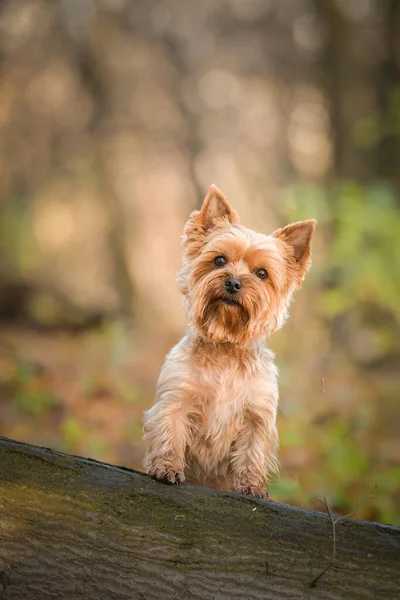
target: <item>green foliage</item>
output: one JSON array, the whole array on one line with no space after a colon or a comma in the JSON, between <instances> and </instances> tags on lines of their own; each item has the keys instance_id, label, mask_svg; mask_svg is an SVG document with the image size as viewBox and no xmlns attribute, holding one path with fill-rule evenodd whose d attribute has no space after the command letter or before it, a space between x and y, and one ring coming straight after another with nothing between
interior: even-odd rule
<instances>
[{"instance_id":1,"label":"green foliage","mask_svg":"<svg viewBox=\"0 0 400 600\"><path fill-rule=\"evenodd\" d=\"M25 391L17 392L14 396L14 402L22 411L33 416L36 416L48 410L54 403L54 399L51 394L45 391L29 391Z\"/></svg>"},{"instance_id":2,"label":"green foliage","mask_svg":"<svg viewBox=\"0 0 400 600\"><path fill-rule=\"evenodd\" d=\"M125 428L125 432L128 437L133 440L137 442L140 442L142 437L143 432L142 431L142 423L140 422L131 422L126 424Z\"/></svg>"},{"instance_id":3,"label":"green foliage","mask_svg":"<svg viewBox=\"0 0 400 600\"><path fill-rule=\"evenodd\" d=\"M341 314L362 303L370 303L386 310L390 310L400 324L400 245L398 241L400 226L400 212L389 189L383 186L377 186L366 190L352 182L341 185L338 191L334 218L335 230L330 251L330 268L334 271L337 285L326 291L322 298L322 308L326 315L333 316Z\"/></svg>"},{"instance_id":4,"label":"green foliage","mask_svg":"<svg viewBox=\"0 0 400 600\"><path fill-rule=\"evenodd\" d=\"M92 431L88 434L88 438L86 442L86 447L87 445L89 455L101 459L106 457L110 452L108 443L106 437L94 431Z\"/></svg>"},{"instance_id":5,"label":"green foliage","mask_svg":"<svg viewBox=\"0 0 400 600\"><path fill-rule=\"evenodd\" d=\"M61 434L64 441L67 449L71 449L77 447L82 440L85 434L84 426L75 418L71 417L66 419L63 423L61 427Z\"/></svg>"},{"instance_id":6,"label":"green foliage","mask_svg":"<svg viewBox=\"0 0 400 600\"><path fill-rule=\"evenodd\" d=\"M290 419L280 422L281 455L286 468L281 477L270 486L271 495L279 501L315 507L320 511L318 500L328 496L333 509L342 514L350 513L365 499L372 495L374 496L357 509L357 518L369 518L391 524L400 524L400 516L398 510L398 501L400 494L400 469L398 465L388 467L382 464L377 455L370 452L368 441L373 433L373 420L357 424L356 420L333 415L320 423L304 422L299 415L291 415ZM297 456L306 453L296 466L294 474L290 474L290 456Z\"/></svg>"},{"instance_id":7,"label":"green foliage","mask_svg":"<svg viewBox=\"0 0 400 600\"><path fill-rule=\"evenodd\" d=\"M29 203L26 199L20 198L14 198L1 213L0 226L0 248L3 264L12 269L14 275L24 275L36 267L37 255L37 250L35 238L32 229L32 217Z\"/></svg>"},{"instance_id":8,"label":"green foliage","mask_svg":"<svg viewBox=\"0 0 400 600\"><path fill-rule=\"evenodd\" d=\"M288 221L296 221L314 218L318 221L318 227L330 221L331 217L331 213L328 194L322 187L312 184L305 184L287 187L283 205L283 213L282 218Z\"/></svg>"},{"instance_id":9,"label":"green foliage","mask_svg":"<svg viewBox=\"0 0 400 600\"><path fill-rule=\"evenodd\" d=\"M33 364L23 361L19 361L15 366L15 370L9 381L11 385L13 402L17 405L19 409L27 415L37 416L49 410L57 404L57 401L50 390L46 381L41 375L40 370Z\"/></svg>"},{"instance_id":10,"label":"green foliage","mask_svg":"<svg viewBox=\"0 0 400 600\"><path fill-rule=\"evenodd\" d=\"M353 140L356 146L368 149L373 147L382 140L384 132L380 117L377 115L359 118L355 123L352 133Z\"/></svg>"},{"instance_id":11,"label":"green foliage","mask_svg":"<svg viewBox=\"0 0 400 600\"><path fill-rule=\"evenodd\" d=\"M390 92L389 99L389 107L387 119L388 119L388 131L395 135L400 136L400 84L396 84L398 85L393 86Z\"/></svg>"}]
</instances>

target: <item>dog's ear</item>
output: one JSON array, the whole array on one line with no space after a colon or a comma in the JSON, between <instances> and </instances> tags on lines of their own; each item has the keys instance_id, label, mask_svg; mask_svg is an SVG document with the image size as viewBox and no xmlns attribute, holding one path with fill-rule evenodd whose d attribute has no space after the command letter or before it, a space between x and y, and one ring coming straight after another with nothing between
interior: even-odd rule
<instances>
[{"instance_id":1,"label":"dog's ear","mask_svg":"<svg viewBox=\"0 0 400 600\"><path fill-rule=\"evenodd\" d=\"M205 230L207 230L214 226L215 220L221 217L226 217L230 223L235 224L239 222L238 214L232 209L221 191L212 183L205 198L201 209L197 216L199 223L200 221Z\"/></svg>"},{"instance_id":2,"label":"dog's ear","mask_svg":"<svg viewBox=\"0 0 400 600\"><path fill-rule=\"evenodd\" d=\"M309 269L311 262L311 242L316 226L316 220L311 219L290 224L283 228L275 231L272 236L279 239L285 243L287 248L292 270L299 285Z\"/></svg>"},{"instance_id":3,"label":"dog's ear","mask_svg":"<svg viewBox=\"0 0 400 600\"><path fill-rule=\"evenodd\" d=\"M190 277L192 260L199 255L209 232L219 221L228 220L231 224L235 224L239 222L238 214L230 206L221 191L213 184L212 184L205 198L201 209L192 212L185 226L182 241L183 264L181 270L178 274L178 287L183 294L187 294L188 288L188 282Z\"/></svg>"}]
</instances>

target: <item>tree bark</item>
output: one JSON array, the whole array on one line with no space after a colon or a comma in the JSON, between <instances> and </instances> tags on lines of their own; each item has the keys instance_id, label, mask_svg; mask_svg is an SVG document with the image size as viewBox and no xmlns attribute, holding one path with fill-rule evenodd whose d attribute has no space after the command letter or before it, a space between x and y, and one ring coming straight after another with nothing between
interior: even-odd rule
<instances>
[{"instance_id":1,"label":"tree bark","mask_svg":"<svg viewBox=\"0 0 400 600\"><path fill-rule=\"evenodd\" d=\"M0 438L0 598L6 600L85 600L162 599L291 599L400 599L400 528L346 519L337 524L336 562L320 579L315 588L310 588L310 582L328 563L332 554L331 524L328 515L259 499L192 486L169 487L153 481L139 472Z\"/></svg>"}]
</instances>

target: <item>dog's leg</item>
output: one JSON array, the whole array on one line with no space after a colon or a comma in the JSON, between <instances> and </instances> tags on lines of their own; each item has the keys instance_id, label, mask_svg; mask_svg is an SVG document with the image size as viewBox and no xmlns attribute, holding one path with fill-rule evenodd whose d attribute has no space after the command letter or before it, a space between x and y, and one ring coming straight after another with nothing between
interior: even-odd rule
<instances>
[{"instance_id":1,"label":"dog's leg","mask_svg":"<svg viewBox=\"0 0 400 600\"><path fill-rule=\"evenodd\" d=\"M179 398L179 393L160 398L152 408L145 413L144 430L144 439L148 445L148 450L145 457L145 464L148 474L153 478L164 483L177 484L184 482L185 454L186 448L190 440L190 426L188 412L183 397Z\"/></svg>"},{"instance_id":2,"label":"dog's leg","mask_svg":"<svg viewBox=\"0 0 400 600\"><path fill-rule=\"evenodd\" d=\"M251 412L247 414L242 430L238 434L231 460L231 473L233 477L232 491L264 498L269 498L268 492L264 486L270 474L279 472L276 456L278 443L278 435L275 423L275 412L265 411L265 413Z\"/></svg>"}]
</instances>

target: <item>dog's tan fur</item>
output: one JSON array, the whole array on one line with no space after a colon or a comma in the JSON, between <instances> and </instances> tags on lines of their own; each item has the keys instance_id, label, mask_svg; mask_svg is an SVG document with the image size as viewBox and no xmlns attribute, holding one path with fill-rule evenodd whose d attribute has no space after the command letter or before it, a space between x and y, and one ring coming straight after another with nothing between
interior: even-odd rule
<instances>
[{"instance_id":1,"label":"dog's tan fur","mask_svg":"<svg viewBox=\"0 0 400 600\"><path fill-rule=\"evenodd\" d=\"M183 265L178 277L179 288L184 296L189 330L167 356L159 378L154 406L145 413L144 436L148 446L145 462L149 476L168 483L179 483L186 480L225 490L231 490L262 497L269 497L264 486L271 475L278 472L277 456L278 438L276 419L278 400L277 372L271 351L264 346L264 338L283 326L293 292L299 288L311 264L311 240L316 224L314 220L295 223L266 236L240 226L237 213L230 207L222 193L213 185L206 196L201 210L193 212L186 224L182 242ZM226 296L225 281L229 278L241 279L242 287L237 296L237 304L228 304L223 301ZM213 260L220 255L226 258L225 266L216 267ZM268 278L263 281L255 273L261 268L267 270Z\"/></svg>"}]
</instances>

